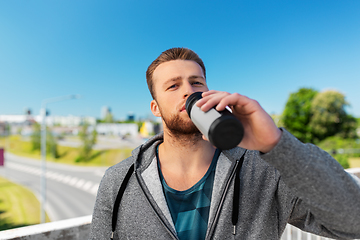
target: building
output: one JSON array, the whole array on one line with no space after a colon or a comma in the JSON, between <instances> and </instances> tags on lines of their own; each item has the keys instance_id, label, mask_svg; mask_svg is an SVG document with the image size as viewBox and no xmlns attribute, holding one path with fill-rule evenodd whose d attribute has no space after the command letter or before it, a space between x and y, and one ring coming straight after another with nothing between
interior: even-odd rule
<instances>
[{"instance_id":1,"label":"building","mask_svg":"<svg viewBox=\"0 0 360 240\"><path fill-rule=\"evenodd\" d=\"M59 134L64 133L71 133L76 134L78 131L78 127L87 122L90 125L96 125L96 118L92 117L79 117L70 115L68 116L46 116L46 125L52 127L53 131ZM7 125L10 130L10 134L14 134L31 135L33 131L33 125L37 123L40 124L42 123L42 116L38 115L36 116L32 116L28 114L22 115L0 115L0 121L1 125ZM3 127L0 126L0 136L4 132Z\"/></svg>"},{"instance_id":2,"label":"building","mask_svg":"<svg viewBox=\"0 0 360 240\"><path fill-rule=\"evenodd\" d=\"M129 136L133 137L137 137L138 135L138 125L135 123L100 123L96 125L96 130L98 134L105 135L110 135L124 137Z\"/></svg>"},{"instance_id":3,"label":"building","mask_svg":"<svg viewBox=\"0 0 360 240\"><path fill-rule=\"evenodd\" d=\"M81 117L69 115L70 116L47 116L46 119L46 125L49 126L54 126L73 127L82 125L85 123L89 124L90 125L96 125L96 118L92 117ZM35 116L35 120L39 123L43 122L42 121L42 116L38 115L39 116Z\"/></svg>"},{"instance_id":4,"label":"building","mask_svg":"<svg viewBox=\"0 0 360 240\"><path fill-rule=\"evenodd\" d=\"M0 122L1 122L8 125L10 129L10 134L15 134L22 133L20 132L24 129L28 129L32 128L32 126L36 121L31 115L25 114L23 115L0 115Z\"/></svg>"},{"instance_id":5,"label":"building","mask_svg":"<svg viewBox=\"0 0 360 240\"><path fill-rule=\"evenodd\" d=\"M0 122L0 136L4 136L8 135L8 127L7 123L3 122Z\"/></svg>"}]
</instances>

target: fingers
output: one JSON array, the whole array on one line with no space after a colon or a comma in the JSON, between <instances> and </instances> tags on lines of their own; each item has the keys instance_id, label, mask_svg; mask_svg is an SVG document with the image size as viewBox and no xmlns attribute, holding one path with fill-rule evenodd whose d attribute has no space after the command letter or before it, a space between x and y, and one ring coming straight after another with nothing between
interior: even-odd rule
<instances>
[{"instance_id":1,"label":"fingers","mask_svg":"<svg viewBox=\"0 0 360 240\"><path fill-rule=\"evenodd\" d=\"M216 109L219 111L224 110L224 108L222 108L222 104L219 103L226 97L230 94L226 92L218 92L214 91L205 95L205 97L203 94L203 98L199 100L196 104L199 107L205 112L212 108L212 107L217 106ZM226 105L225 106L226 108Z\"/></svg>"},{"instance_id":2,"label":"fingers","mask_svg":"<svg viewBox=\"0 0 360 240\"><path fill-rule=\"evenodd\" d=\"M225 92L221 92L213 90L210 91L206 92L205 91L202 95L203 98L199 100L196 104L199 107L205 112L209 110L213 107L216 106L216 110L220 111L224 110L227 106L243 105L246 104L249 99L246 97L237 93L229 94L231 93Z\"/></svg>"},{"instance_id":3,"label":"fingers","mask_svg":"<svg viewBox=\"0 0 360 240\"><path fill-rule=\"evenodd\" d=\"M202 93L202 97L205 97L218 92L219 91L214 90L210 90L206 92L204 92Z\"/></svg>"},{"instance_id":4,"label":"fingers","mask_svg":"<svg viewBox=\"0 0 360 240\"><path fill-rule=\"evenodd\" d=\"M220 111L225 109L226 106L236 107L238 109L243 106L246 105L249 99L246 97L237 93L232 93L234 94L229 94L220 100L220 101L217 105L216 109Z\"/></svg>"}]
</instances>

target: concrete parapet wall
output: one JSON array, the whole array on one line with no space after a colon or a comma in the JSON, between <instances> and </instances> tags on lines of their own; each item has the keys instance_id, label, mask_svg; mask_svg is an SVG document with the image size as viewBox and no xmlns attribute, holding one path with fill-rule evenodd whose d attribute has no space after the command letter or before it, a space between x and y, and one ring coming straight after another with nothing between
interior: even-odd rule
<instances>
[{"instance_id":1,"label":"concrete parapet wall","mask_svg":"<svg viewBox=\"0 0 360 240\"><path fill-rule=\"evenodd\" d=\"M88 239L90 231L91 215L83 217L76 218L54 222L29 226L3 231L0 232L0 239L3 240L79 240Z\"/></svg>"},{"instance_id":2,"label":"concrete parapet wall","mask_svg":"<svg viewBox=\"0 0 360 240\"><path fill-rule=\"evenodd\" d=\"M360 178L360 168L349 168L351 169L346 169L346 171L353 174L359 178Z\"/></svg>"}]
</instances>

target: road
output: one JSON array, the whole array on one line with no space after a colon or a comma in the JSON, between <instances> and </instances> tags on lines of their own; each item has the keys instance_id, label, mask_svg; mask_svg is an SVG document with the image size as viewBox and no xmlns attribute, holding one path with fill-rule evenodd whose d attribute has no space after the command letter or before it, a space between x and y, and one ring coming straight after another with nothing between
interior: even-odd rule
<instances>
[{"instance_id":1,"label":"road","mask_svg":"<svg viewBox=\"0 0 360 240\"><path fill-rule=\"evenodd\" d=\"M119 137L112 136L114 137L104 136L100 136L97 136L97 140L96 144L92 148L96 150L113 149L130 148L134 149L135 148L146 141L148 139L135 137L131 137L124 139L123 139ZM69 137L65 137L61 140L57 141L58 145L65 146L67 146L77 148L83 144L79 138Z\"/></svg>"},{"instance_id":2,"label":"road","mask_svg":"<svg viewBox=\"0 0 360 240\"><path fill-rule=\"evenodd\" d=\"M47 200L45 209L52 222L55 221L84 216L92 214L94 204L98 187L102 177L107 167L80 167L61 164L51 162L47 162L46 184L47 186ZM12 181L20 184L31 189L40 201L41 161L17 156L6 152L5 157L5 166L0 166L0 176L4 177Z\"/></svg>"}]
</instances>

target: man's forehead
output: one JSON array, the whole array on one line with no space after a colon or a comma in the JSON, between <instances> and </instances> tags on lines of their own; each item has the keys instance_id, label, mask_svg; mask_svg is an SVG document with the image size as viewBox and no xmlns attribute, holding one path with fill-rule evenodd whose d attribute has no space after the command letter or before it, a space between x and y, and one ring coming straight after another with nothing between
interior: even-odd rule
<instances>
[{"instance_id":1,"label":"man's forehead","mask_svg":"<svg viewBox=\"0 0 360 240\"><path fill-rule=\"evenodd\" d=\"M160 78L164 80L171 79L169 78L181 77L182 74L187 73L193 76L199 75L200 76L204 78L204 74L202 69L198 63L192 60L181 60L177 59L179 60L173 60L162 63L155 69L153 75L153 79L155 80Z\"/></svg>"}]
</instances>

